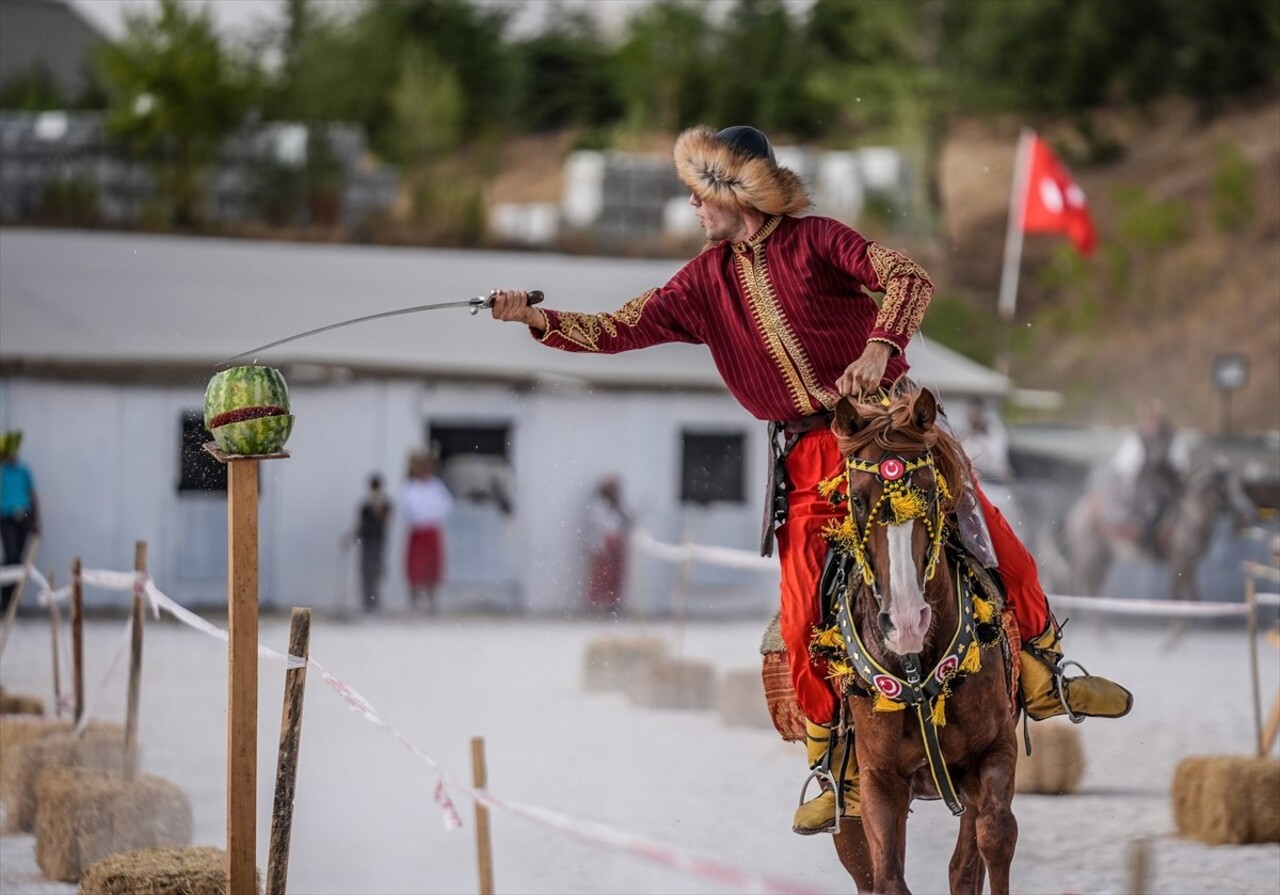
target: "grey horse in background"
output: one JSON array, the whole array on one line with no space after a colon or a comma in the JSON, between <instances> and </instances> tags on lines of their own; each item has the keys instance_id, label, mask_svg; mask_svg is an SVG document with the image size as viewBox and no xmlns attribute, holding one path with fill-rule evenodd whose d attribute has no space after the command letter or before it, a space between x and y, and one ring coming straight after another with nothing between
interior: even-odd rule
<instances>
[{"instance_id":1,"label":"grey horse in background","mask_svg":"<svg viewBox=\"0 0 1280 895\"><path fill-rule=\"evenodd\" d=\"M1117 513L1116 503L1126 499L1113 488L1093 488L1080 497L1069 511L1065 527L1067 558L1071 566L1072 587L1077 594L1098 595L1115 556L1143 554L1167 564L1170 578L1169 593L1172 599L1194 601L1202 599L1198 577L1199 564L1208 550L1219 518L1226 513L1238 531L1257 520L1257 508L1247 495L1237 472L1224 457L1196 464L1182 481L1139 476L1130 499L1136 504L1157 499L1162 507L1149 534L1132 514Z\"/></svg>"}]
</instances>

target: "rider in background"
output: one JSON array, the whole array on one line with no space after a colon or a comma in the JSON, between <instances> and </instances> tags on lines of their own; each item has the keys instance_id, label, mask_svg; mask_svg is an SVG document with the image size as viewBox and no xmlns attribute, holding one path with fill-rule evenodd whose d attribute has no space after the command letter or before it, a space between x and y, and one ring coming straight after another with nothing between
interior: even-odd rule
<instances>
[{"instance_id":1,"label":"rider in background","mask_svg":"<svg viewBox=\"0 0 1280 895\"><path fill-rule=\"evenodd\" d=\"M1165 405L1157 399L1151 399L1140 407L1134 429L1125 437L1110 464L1113 479L1118 485L1135 527L1135 544L1150 555L1161 555L1160 522L1177 499L1190 468L1190 453L1186 440L1180 437Z\"/></svg>"}]
</instances>

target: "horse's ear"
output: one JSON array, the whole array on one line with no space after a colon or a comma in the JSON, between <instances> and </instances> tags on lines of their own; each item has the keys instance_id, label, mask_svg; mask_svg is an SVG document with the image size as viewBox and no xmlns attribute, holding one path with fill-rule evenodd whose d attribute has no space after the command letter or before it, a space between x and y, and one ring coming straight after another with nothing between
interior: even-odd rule
<instances>
[{"instance_id":1,"label":"horse's ear","mask_svg":"<svg viewBox=\"0 0 1280 895\"><path fill-rule=\"evenodd\" d=\"M921 388L917 396L913 406L915 422L923 431L931 428L937 419L939 407L936 397L928 388Z\"/></svg>"},{"instance_id":2,"label":"horse's ear","mask_svg":"<svg viewBox=\"0 0 1280 895\"><path fill-rule=\"evenodd\" d=\"M834 409L834 418L832 427L838 434L849 435L854 434L864 423L857 410L856 403L848 396L840 396Z\"/></svg>"}]
</instances>

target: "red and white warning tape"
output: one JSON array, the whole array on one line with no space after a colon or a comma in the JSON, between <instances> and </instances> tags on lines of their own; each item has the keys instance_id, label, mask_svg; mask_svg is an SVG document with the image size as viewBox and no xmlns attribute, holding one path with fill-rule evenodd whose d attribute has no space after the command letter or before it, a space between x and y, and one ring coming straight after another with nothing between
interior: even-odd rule
<instances>
[{"instance_id":1,"label":"red and white warning tape","mask_svg":"<svg viewBox=\"0 0 1280 895\"><path fill-rule=\"evenodd\" d=\"M738 867L597 822L579 819L547 808L502 799L487 790L477 790L450 776L438 762L385 720L364 696L324 668L318 661L281 653L258 643L259 658L280 662L293 669L305 666L316 674L366 721L382 729L434 771L438 778L432 795L447 830L459 828L464 823L448 792L450 788L460 790L479 803L529 820L586 843L618 850L737 891L799 895L815 892L813 887L747 871ZM223 641L230 640L227 631L208 622L162 592L146 574L85 569L81 573L82 584L110 590L128 591L139 589L144 594L156 618L162 609L187 626ZM70 586L51 591L45 578L35 569L27 567L41 604L69 599ZM127 623L123 641L99 689L100 695L129 642L130 628ZM83 725L92 712L85 711Z\"/></svg>"}]
</instances>

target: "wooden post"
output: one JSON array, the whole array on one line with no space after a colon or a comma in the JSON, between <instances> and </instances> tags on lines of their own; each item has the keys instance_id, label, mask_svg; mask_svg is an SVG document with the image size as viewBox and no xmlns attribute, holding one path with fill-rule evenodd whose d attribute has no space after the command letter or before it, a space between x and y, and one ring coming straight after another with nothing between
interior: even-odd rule
<instances>
[{"instance_id":1,"label":"wooden post","mask_svg":"<svg viewBox=\"0 0 1280 895\"><path fill-rule=\"evenodd\" d=\"M84 698L83 642L83 587L81 577L82 566L79 556L73 558L71 565L71 606L73 694L74 700L73 723L79 726L85 709Z\"/></svg>"},{"instance_id":2,"label":"wooden post","mask_svg":"<svg viewBox=\"0 0 1280 895\"><path fill-rule=\"evenodd\" d=\"M1245 586L1248 611L1248 630L1252 693L1255 727L1255 747L1258 758L1265 757L1259 675L1258 647L1257 590L1256 581L1252 575L1246 574Z\"/></svg>"},{"instance_id":3,"label":"wooden post","mask_svg":"<svg viewBox=\"0 0 1280 895\"><path fill-rule=\"evenodd\" d=\"M52 661L54 700L54 718L60 718L62 710L59 639L60 629L60 614L56 598L52 597L52 592L56 591L56 576L55 572L51 567L46 576L51 594L49 605L52 648Z\"/></svg>"},{"instance_id":4,"label":"wooden post","mask_svg":"<svg viewBox=\"0 0 1280 895\"><path fill-rule=\"evenodd\" d=\"M125 736L123 778L126 782L134 780L137 772L137 735L140 693L143 623L144 619L143 582L147 568L147 541L140 540L135 543L135 582L132 600L131 652Z\"/></svg>"},{"instance_id":5,"label":"wooden post","mask_svg":"<svg viewBox=\"0 0 1280 895\"><path fill-rule=\"evenodd\" d=\"M286 675L269 851L265 895L285 895L289 862L289 852L307 669L305 665L287 670ZM309 659L310 609L294 606L291 617L289 655Z\"/></svg>"},{"instance_id":6,"label":"wooden post","mask_svg":"<svg viewBox=\"0 0 1280 895\"><path fill-rule=\"evenodd\" d=\"M2 655L11 629L14 623L19 605L28 579L28 570L34 562L40 542L40 534L31 534L28 539L24 553L22 572L11 593L10 602L6 609L0 631L0 655Z\"/></svg>"},{"instance_id":7,"label":"wooden post","mask_svg":"<svg viewBox=\"0 0 1280 895\"><path fill-rule=\"evenodd\" d=\"M256 891L256 825L258 582L258 497L259 465L256 459L228 461L228 619L229 641L228 716L227 856L228 895L247 895Z\"/></svg>"},{"instance_id":8,"label":"wooden post","mask_svg":"<svg viewBox=\"0 0 1280 895\"><path fill-rule=\"evenodd\" d=\"M493 895L494 891L492 857L488 807L477 801L475 805L476 815L476 837L480 895ZM472 737L471 744L473 779L473 787L478 790L484 790L487 786L487 773L483 737Z\"/></svg>"}]
</instances>

